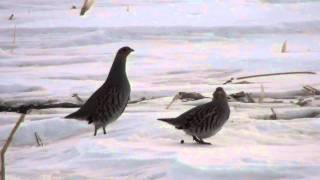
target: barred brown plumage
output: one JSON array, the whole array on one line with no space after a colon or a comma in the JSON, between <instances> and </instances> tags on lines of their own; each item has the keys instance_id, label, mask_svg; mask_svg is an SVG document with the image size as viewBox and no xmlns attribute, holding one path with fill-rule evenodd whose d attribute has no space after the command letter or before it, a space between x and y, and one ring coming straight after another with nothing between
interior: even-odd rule
<instances>
[{"instance_id":1,"label":"barred brown plumage","mask_svg":"<svg viewBox=\"0 0 320 180\"><path fill-rule=\"evenodd\" d=\"M105 127L110 123L118 119L125 109L129 100L131 90L129 81L126 74L126 62L127 56L134 50L129 47L124 47L119 49L117 53L110 71L107 79L103 85L95 92L93 94L79 110L65 117L65 118L69 118L88 121L89 124L93 123L95 127L94 135L98 134L97 133L98 129L103 128L104 135L106 132Z\"/></svg>"},{"instance_id":2,"label":"barred brown plumage","mask_svg":"<svg viewBox=\"0 0 320 180\"><path fill-rule=\"evenodd\" d=\"M175 118L161 118L157 120L166 122L174 126L178 129L185 131L189 135L191 135L196 142L200 144L211 144L202 140L208 138L216 134L222 127L228 119L230 114L230 111L228 103L226 94L222 87L217 87L213 95L213 99L211 102L195 107Z\"/></svg>"}]
</instances>

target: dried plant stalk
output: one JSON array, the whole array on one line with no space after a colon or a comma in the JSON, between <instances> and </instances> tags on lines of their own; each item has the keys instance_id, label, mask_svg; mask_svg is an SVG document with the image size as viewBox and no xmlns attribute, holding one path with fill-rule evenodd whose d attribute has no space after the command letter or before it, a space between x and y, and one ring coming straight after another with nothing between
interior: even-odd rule
<instances>
[{"instance_id":1,"label":"dried plant stalk","mask_svg":"<svg viewBox=\"0 0 320 180\"><path fill-rule=\"evenodd\" d=\"M16 46L16 25L14 25L13 38L11 52L12 54Z\"/></svg>"},{"instance_id":2,"label":"dried plant stalk","mask_svg":"<svg viewBox=\"0 0 320 180\"><path fill-rule=\"evenodd\" d=\"M13 20L14 18L14 14L10 14L12 15L7 19L9 20Z\"/></svg>"},{"instance_id":3,"label":"dried plant stalk","mask_svg":"<svg viewBox=\"0 0 320 180\"><path fill-rule=\"evenodd\" d=\"M277 115L274 109L272 107L271 109L272 115L270 115L270 119L275 120L277 119Z\"/></svg>"},{"instance_id":4,"label":"dried plant stalk","mask_svg":"<svg viewBox=\"0 0 320 180\"><path fill-rule=\"evenodd\" d=\"M85 1L81 9L80 16L86 15L85 14L93 5L95 1L96 0L85 0Z\"/></svg>"},{"instance_id":5,"label":"dried plant stalk","mask_svg":"<svg viewBox=\"0 0 320 180\"><path fill-rule=\"evenodd\" d=\"M169 109L172 104L178 99L180 99L180 98L179 94L176 94L172 100L167 106L166 109Z\"/></svg>"},{"instance_id":6,"label":"dried plant stalk","mask_svg":"<svg viewBox=\"0 0 320 180\"><path fill-rule=\"evenodd\" d=\"M226 84L233 83L234 80L239 80L251 78L262 77L271 76L284 75L301 74L308 74L313 75L318 73L307 71L297 71L295 72L288 72L276 73L260 74L256 75L244 76L236 78L233 78L233 77L222 84Z\"/></svg>"},{"instance_id":7,"label":"dried plant stalk","mask_svg":"<svg viewBox=\"0 0 320 180\"><path fill-rule=\"evenodd\" d=\"M261 89L261 90L258 102L260 103L264 103L263 102L265 96L265 93L263 84L262 83L260 87Z\"/></svg>"},{"instance_id":8,"label":"dried plant stalk","mask_svg":"<svg viewBox=\"0 0 320 180\"><path fill-rule=\"evenodd\" d=\"M39 146L43 146L43 143L40 137L37 133L36 131L34 134L35 135L36 141L38 145Z\"/></svg>"},{"instance_id":9,"label":"dried plant stalk","mask_svg":"<svg viewBox=\"0 0 320 180\"><path fill-rule=\"evenodd\" d=\"M81 97L76 93L75 93L71 96L77 99L76 100L78 101L78 103L82 104L85 102L81 99L83 98L79 98Z\"/></svg>"},{"instance_id":10,"label":"dried plant stalk","mask_svg":"<svg viewBox=\"0 0 320 180\"><path fill-rule=\"evenodd\" d=\"M19 127L20 125L23 121L26 115L25 113L22 113L19 119L14 127L10 133L10 134L3 147L1 151L1 179L4 180L5 180L5 154L12 140L15 133Z\"/></svg>"},{"instance_id":11,"label":"dried plant stalk","mask_svg":"<svg viewBox=\"0 0 320 180\"><path fill-rule=\"evenodd\" d=\"M281 48L281 53L286 53L287 51L287 41L284 41Z\"/></svg>"}]
</instances>

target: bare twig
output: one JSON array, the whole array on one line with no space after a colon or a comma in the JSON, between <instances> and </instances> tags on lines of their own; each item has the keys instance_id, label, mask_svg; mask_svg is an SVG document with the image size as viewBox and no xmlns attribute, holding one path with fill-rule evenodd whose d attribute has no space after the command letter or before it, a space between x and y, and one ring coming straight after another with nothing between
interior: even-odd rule
<instances>
[{"instance_id":1,"label":"bare twig","mask_svg":"<svg viewBox=\"0 0 320 180\"><path fill-rule=\"evenodd\" d=\"M233 84L252 84L252 82L246 81L241 81L232 83Z\"/></svg>"},{"instance_id":2,"label":"bare twig","mask_svg":"<svg viewBox=\"0 0 320 180\"><path fill-rule=\"evenodd\" d=\"M281 48L281 53L286 53L287 51L287 41L284 41Z\"/></svg>"},{"instance_id":3,"label":"bare twig","mask_svg":"<svg viewBox=\"0 0 320 180\"><path fill-rule=\"evenodd\" d=\"M205 98L209 98L207 97L206 97L199 93L193 92L180 92L179 93L178 92L180 99L193 100L197 100Z\"/></svg>"},{"instance_id":4,"label":"bare twig","mask_svg":"<svg viewBox=\"0 0 320 180\"><path fill-rule=\"evenodd\" d=\"M309 104L312 100L303 98L301 98L297 101L299 102L294 103L293 101L293 103L298 105L301 106L305 106Z\"/></svg>"},{"instance_id":5,"label":"bare twig","mask_svg":"<svg viewBox=\"0 0 320 180\"><path fill-rule=\"evenodd\" d=\"M9 18L7 19L9 20L13 20L14 18L14 14L11 14Z\"/></svg>"},{"instance_id":6,"label":"bare twig","mask_svg":"<svg viewBox=\"0 0 320 180\"><path fill-rule=\"evenodd\" d=\"M176 94L173 98L171 102L167 105L166 109L169 109L172 104L178 99L180 99L180 98L179 94Z\"/></svg>"},{"instance_id":7,"label":"bare twig","mask_svg":"<svg viewBox=\"0 0 320 180\"><path fill-rule=\"evenodd\" d=\"M245 93L248 101L248 103L255 103L254 99L253 99L249 93Z\"/></svg>"},{"instance_id":8,"label":"bare twig","mask_svg":"<svg viewBox=\"0 0 320 180\"><path fill-rule=\"evenodd\" d=\"M233 83L231 82L235 79L233 77L231 78L222 84L226 84Z\"/></svg>"},{"instance_id":9,"label":"bare twig","mask_svg":"<svg viewBox=\"0 0 320 180\"><path fill-rule=\"evenodd\" d=\"M242 91L240 92L231 94L228 96L232 96L231 97L236 99L239 98L245 97L245 95L244 91Z\"/></svg>"},{"instance_id":10,"label":"bare twig","mask_svg":"<svg viewBox=\"0 0 320 180\"><path fill-rule=\"evenodd\" d=\"M16 46L16 25L14 25L13 38L11 50L11 52L12 54Z\"/></svg>"},{"instance_id":11,"label":"bare twig","mask_svg":"<svg viewBox=\"0 0 320 180\"><path fill-rule=\"evenodd\" d=\"M311 86L307 85L308 86L303 86L304 90L305 90L311 95L320 95L320 91L317 89Z\"/></svg>"},{"instance_id":12,"label":"bare twig","mask_svg":"<svg viewBox=\"0 0 320 180\"><path fill-rule=\"evenodd\" d=\"M26 111L27 113L26 109L21 115L19 119L14 127L10 133L10 134L3 147L1 151L1 179L4 180L5 180L5 154L12 140L15 133L19 127L20 125L23 121L26 115Z\"/></svg>"},{"instance_id":13,"label":"bare twig","mask_svg":"<svg viewBox=\"0 0 320 180\"><path fill-rule=\"evenodd\" d=\"M82 106L82 104L76 104L67 102L59 103L54 103L54 101L52 102L43 103L35 104L28 104L17 106L9 106L4 104L6 104L4 101L2 105L0 105L0 112L14 112L21 113L26 110L38 109L38 110L42 109L61 108L78 108ZM152 97L148 99L144 97L134 100L128 102L128 104L132 104L147 100L152 99L154 99L154 97Z\"/></svg>"},{"instance_id":14,"label":"bare twig","mask_svg":"<svg viewBox=\"0 0 320 180\"><path fill-rule=\"evenodd\" d=\"M82 16L91 8L95 1L96 0L85 0L83 5L81 9L80 16Z\"/></svg>"},{"instance_id":15,"label":"bare twig","mask_svg":"<svg viewBox=\"0 0 320 180\"><path fill-rule=\"evenodd\" d=\"M36 139L36 143L37 141L38 146L43 146L43 143L40 137L37 133L38 132L34 132L35 137Z\"/></svg>"},{"instance_id":16,"label":"bare twig","mask_svg":"<svg viewBox=\"0 0 320 180\"><path fill-rule=\"evenodd\" d=\"M246 95L247 94L243 91L240 92L231 94L228 96L228 99L234 100L238 101L245 102Z\"/></svg>"},{"instance_id":17,"label":"bare twig","mask_svg":"<svg viewBox=\"0 0 320 180\"><path fill-rule=\"evenodd\" d=\"M0 112L16 112L20 113L26 110L37 109L42 109L59 108L74 108L81 107L81 105L80 104L66 103L59 103L57 104L38 104L34 105L34 104L23 105L15 107L6 106L4 105L0 105Z\"/></svg>"},{"instance_id":18,"label":"bare twig","mask_svg":"<svg viewBox=\"0 0 320 180\"><path fill-rule=\"evenodd\" d=\"M233 83L234 80L239 80L253 78L260 77L273 76L284 75L299 74L308 74L312 75L316 74L315 72L305 71L298 71L296 72L288 72L276 73L260 74L256 75L244 76L236 78L232 78L228 80L224 83L222 84L226 84Z\"/></svg>"},{"instance_id":19,"label":"bare twig","mask_svg":"<svg viewBox=\"0 0 320 180\"><path fill-rule=\"evenodd\" d=\"M265 93L263 84L261 84L260 87L261 90L258 102L260 103L264 103L263 102L265 96Z\"/></svg>"},{"instance_id":20,"label":"bare twig","mask_svg":"<svg viewBox=\"0 0 320 180\"><path fill-rule=\"evenodd\" d=\"M179 93L175 95L171 102L170 102L166 108L167 109L169 109L172 104L178 99L181 99L186 101L193 100L191 101L196 100L197 100L205 98L209 98L207 97L206 97L200 94L201 93L191 92L179 92Z\"/></svg>"},{"instance_id":21,"label":"bare twig","mask_svg":"<svg viewBox=\"0 0 320 180\"><path fill-rule=\"evenodd\" d=\"M270 119L272 120L276 120L277 119L277 115L274 109L272 107L271 109L272 115L270 115Z\"/></svg>"},{"instance_id":22,"label":"bare twig","mask_svg":"<svg viewBox=\"0 0 320 180\"><path fill-rule=\"evenodd\" d=\"M128 102L129 104L133 104L141 102L145 100L147 100L147 98L145 97L141 97L141 98L134 100L132 100Z\"/></svg>"},{"instance_id":23,"label":"bare twig","mask_svg":"<svg viewBox=\"0 0 320 180\"><path fill-rule=\"evenodd\" d=\"M290 72L276 73L262 74L256 75L246 76L238 77L237 80L252 78L259 77L271 76L282 75L298 74L312 74L312 75L316 74L315 72L303 71L299 72Z\"/></svg>"},{"instance_id":24,"label":"bare twig","mask_svg":"<svg viewBox=\"0 0 320 180\"><path fill-rule=\"evenodd\" d=\"M74 97L77 99L78 103L79 103L83 104L84 102L82 99L82 97L81 99L77 93L75 93L71 96Z\"/></svg>"},{"instance_id":25,"label":"bare twig","mask_svg":"<svg viewBox=\"0 0 320 180\"><path fill-rule=\"evenodd\" d=\"M244 91L240 91L242 92L234 93L229 95L229 98L234 99L237 101L243 102L246 103L255 103L255 102L250 93L245 93Z\"/></svg>"}]
</instances>

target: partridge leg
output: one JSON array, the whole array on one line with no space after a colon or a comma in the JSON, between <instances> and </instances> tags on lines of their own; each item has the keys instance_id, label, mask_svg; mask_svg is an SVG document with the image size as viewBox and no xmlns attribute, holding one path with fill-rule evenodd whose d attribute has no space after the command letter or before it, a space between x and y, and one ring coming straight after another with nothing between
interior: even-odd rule
<instances>
[{"instance_id":1,"label":"partridge leg","mask_svg":"<svg viewBox=\"0 0 320 180\"><path fill-rule=\"evenodd\" d=\"M206 142L201 139L200 139L195 136L193 136L193 140L197 142L199 144L207 145L211 145L211 143Z\"/></svg>"},{"instance_id":2,"label":"partridge leg","mask_svg":"<svg viewBox=\"0 0 320 180\"><path fill-rule=\"evenodd\" d=\"M211 145L211 143L203 141L204 140L200 139L200 144L207 145Z\"/></svg>"},{"instance_id":3,"label":"partridge leg","mask_svg":"<svg viewBox=\"0 0 320 180\"><path fill-rule=\"evenodd\" d=\"M95 137L97 135L97 131L98 129L96 125L94 131L94 135Z\"/></svg>"},{"instance_id":4,"label":"partridge leg","mask_svg":"<svg viewBox=\"0 0 320 180\"><path fill-rule=\"evenodd\" d=\"M106 134L106 130L104 126L103 129L103 133Z\"/></svg>"}]
</instances>

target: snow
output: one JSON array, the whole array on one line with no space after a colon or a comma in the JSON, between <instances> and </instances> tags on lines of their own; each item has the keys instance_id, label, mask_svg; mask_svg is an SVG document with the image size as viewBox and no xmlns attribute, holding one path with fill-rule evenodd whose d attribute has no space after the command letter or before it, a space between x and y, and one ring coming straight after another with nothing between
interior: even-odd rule
<instances>
[{"instance_id":1,"label":"snow","mask_svg":"<svg viewBox=\"0 0 320 180\"><path fill-rule=\"evenodd\" d=\"M302 87L308 85L320 89L320 68L319 64L320 46L320 18L319 14L320 2L309 0L224 0L202 0L197 1L185 0L97 0L96 6L84 18L78 15L83 1L61 0L57 1L37 0L12 0L0 2L0 102L10 105L45 102L77 102L71 95L75 93L86 100L105 80L116 51L123 46L131 46L136 51L129 57L127 70L132 90L132 99L144 96L157 98L134 104L130 104L119 120L107 127L107 136L99 132L97 137L93 137L93 127L84 122L62 118L76 109L61 109L33 110L26 118L17 132L6 155L7 179L201 179L317 179L320 175L320 143L320 101L318 96L307 98L311 101L306 107L300 107L294 103L305 94ZM265 103L249 103L231 102L231 117L220 133L206 140L213 143L213 146L200 146L192 142L192 138L155 119L163 117L174 117L195 106L210 101L210 98L186 102L176 101L169 110L165 109L175 94L180 91L194 91L210 97L216 87L223 86L228 94L242 91L249 92L255 100L260 96L261 84L263 84L265 95ZM221 84L232 77L286 71L314 71L317 75L291 75L245 79L252 84ZM0 113L0 143L4 142L19 116L14 113ZM45 146L38 148L34 135L35 131L41 138ZM271 107L275 110L279 119L270 121ZM281 45L287 40L288 53L280 53ZM13 48L13 28L17 25L15 47ZM16 16L14 21L7 20L12 13ZM78 9L71 11L71 5L76 5ZM179 144L181 139L185 139L185 144ZM272 101L283 101L276 104Z\"/></svg>"}]
</instances>

